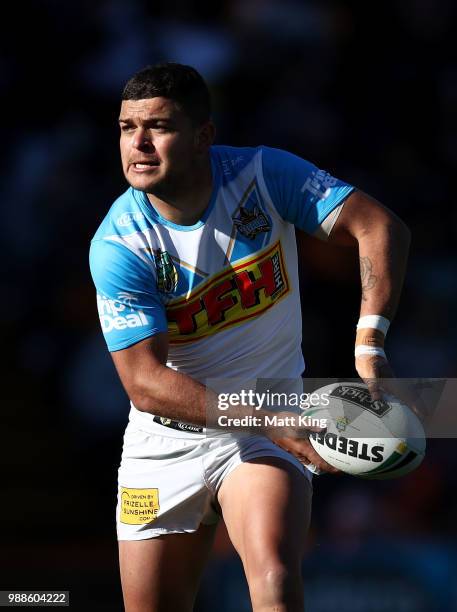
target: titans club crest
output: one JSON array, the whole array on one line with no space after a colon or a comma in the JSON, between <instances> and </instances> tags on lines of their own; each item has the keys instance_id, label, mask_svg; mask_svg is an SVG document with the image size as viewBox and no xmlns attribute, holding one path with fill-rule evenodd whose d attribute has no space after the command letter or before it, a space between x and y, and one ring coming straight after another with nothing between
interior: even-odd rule
<instances>
[{"instance_id":1,"label":"titans club crest","mask_svg":"<svg viewBox=\"0 0 457 612\"><path fill-rule=\"evenodd\" d=\"M257 204L251 212L242 206L239 210L239 218L233 218L234 224L238 231L244 236L252 240L260 233L265 232L265 233L271 230L271 225L267 217Z\"/></svg>"}]
</instances>

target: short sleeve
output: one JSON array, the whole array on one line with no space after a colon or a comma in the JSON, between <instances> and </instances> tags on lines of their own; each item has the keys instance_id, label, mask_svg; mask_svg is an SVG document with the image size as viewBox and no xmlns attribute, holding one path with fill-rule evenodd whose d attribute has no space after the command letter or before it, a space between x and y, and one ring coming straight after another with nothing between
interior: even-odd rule
<instances>
[{"instance_id":1,"label":"short sleeve","mask_svg":"<svg viewBox=\"0 0 457 612\"><path fill-rule=\"evenodd\" d=\"M102 329L109 351L121 350L157 333L167 331L167 322L165 308L156 289L155 277L149 265L121 244L104 239L92 241L89 258L91 274L97 291L97 305Z\"/></svg>"},{"instance_id":2,"label":"short sleeve","mask_svg":"<svg viewBox=\"0 0 457 612\"><path fill-rule=\"evenodd\" d=\"M263 176L267 189L276 208L283 219L291 223L300 229L312 234L317 230L327 216L356 189L345 182L333 177L324 170L319 169L311 163L291 153L277 149L262 147L262 164Z\"/></svg>"}]
</instances>

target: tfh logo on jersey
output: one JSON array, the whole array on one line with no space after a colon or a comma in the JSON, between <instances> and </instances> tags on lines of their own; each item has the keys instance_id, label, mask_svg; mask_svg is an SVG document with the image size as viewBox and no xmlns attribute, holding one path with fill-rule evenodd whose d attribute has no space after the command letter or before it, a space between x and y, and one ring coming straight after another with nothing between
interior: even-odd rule
<instances>
[{"instance_id":1,"label":"tfh logo on jersey","mask_svg":"<svg viewBox=\"0 0 457 612\"><path fill-rule=\"evenodd\" d=\"M234 224L240 233L252 240L261 232L267 232L271 230L271 225L265 213L256 205L252 211L242 207L239 210L239 218L233 217Z\"/></svg>"},{"instance_id":2,"label":"tfh logo on jersey","mask_svg":"<svg viewBox=\"0 0 457 612\"><path fill-rule=\"evenodd\" d=\"M97 304L101 326L104 333L110 332L113 330L123 330L127 328L132 328L141 327L147 325L148 321L143 311L132 307L132 302L137 301L136 297L125 292L118 293L118 300L113 300L97 294Z\"/></svg>"},{"instance_id":3,"label":"tfh logo on jersey","mask_svg":"<svg viewBox=\"0 0 457 612\"><path fill-rule=\"evenodd\" d=\"M154 251L154 261L157 273L157 286L159 291L165 293L172 293L176 288L178 281L178 274L174 265L168 252L158 249Z\"/></svg>"},{"instance_id":4,"label":"tfh logo on jersey","mask_svg":"<svg viewBox=\"0 0 457 612\"><path fill-rule=\"evenodd\" d=\"M190 295L173 300L167 306L168 329L170 344L181 344L200 339L222 330L239 324L244 321L258 316L270 308L290 291L290 287L284 262L280 241L265 250L249 256L216 276L199 285Z\"/></svg>"}]
</instances>

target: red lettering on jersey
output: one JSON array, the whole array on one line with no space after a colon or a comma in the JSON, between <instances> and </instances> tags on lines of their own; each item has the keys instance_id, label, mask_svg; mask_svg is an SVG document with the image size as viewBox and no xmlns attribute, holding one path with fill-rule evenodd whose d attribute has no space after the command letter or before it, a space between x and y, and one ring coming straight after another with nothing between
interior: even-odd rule
<instances>
[{"instance_id":1,"label":"red lettering on jersey","mask_svg":"<svg viewBox=\"0 0 457 612\"><path fill-rule=\"evenodd\" d=\"M181 307L175 308L171 311L167 310L167 317L168 321L176 322L179 330L179 334L189 334L196 331L197 325L194 317L199 312L203 310L203 307L199 299L188 303Z\"/></svg>"},{"instance_id":2,"label":"red lettering on jersey","mask_svg":"<svg viewBox=\"0 0 457 612\"><path fill-rule=\"evenodd\" d=\"M236 275L235 279L238 287L241 298L241 303L244 308L249 308L259 303L259 291L264 288L266 296L271 296L277 290L273 269L273 263L271 257L263 262L259 262L258 267L261 272L261 276L257 280L252 280L250 273L247 271L243 271Z\"/></svg>"},{"instance_id":3,"label":"red lettering on jersey","mask_svg":"<svg viewBox=\"0 0 457 612\"><path fill-rule=\"evenodd\" d=\"M237 301L235 297L229 294L223 297L227 292L233 289L230 278L210 289L204 294L202 299L207 313L209 325L214 325L226 319L223 313L236 304Z\"/></svg>"},{"instance_id":4,"label":"red lettering on jersey","mask_svg":"<svg viewBox=\"0 0 457 612\"><path fill-rule=\"evenodd\" d=\"M171 301L166 307L168 320L171 324L169 330L171 344L181 344L194 341L235 325L259 315L271 307L290 292L288 277L283 260L281 245L279 241L261 253L257 253L232 267L227 268L213 278L204 283L188 295Z\"/></svg>"}]
</instances>

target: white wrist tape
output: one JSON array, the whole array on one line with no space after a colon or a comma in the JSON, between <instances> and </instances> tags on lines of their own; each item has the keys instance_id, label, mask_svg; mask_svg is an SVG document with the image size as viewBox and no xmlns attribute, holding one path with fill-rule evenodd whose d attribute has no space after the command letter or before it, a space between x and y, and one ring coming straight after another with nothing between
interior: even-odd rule
<instances>
[{"instance_id":1,"label":"white wrist tape","mask_svg":"<svg viewBox=\"0 0 457 612\"><path fill-rule=\"evenodd\" d=\"M303 462L304 467L314 474L317 475L319 475L323 473L323 470L322 470L313 464L312 463L304 464Z\"/></svg>"},{"instance_id":2,"label":"white wrist tape","mask_svg":"<svg viewBox=\"0 0 457 612\"><path fill-rule=\"evenodd\" d=\"M355 357L358 357L364 355L374 356L378 356L382 357L387 360L385 352L383 348L374 346L366 345L357 345L355 348Z\"/></svg>"},{"instance_id":3,"label":"white wrist tape","mask_svg":"<svg viewBox=\"0 0 457 612\"><path fill-rule=\"evenodd\" d=\"M360 318L357 324L357 330L362 329L368 328L380 330L384 335L386 335L390 325L390 321L386 318L382 316L378 315L367 315Z\"/></svg>"}]
</instances>

